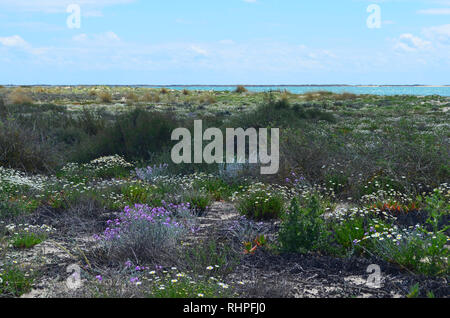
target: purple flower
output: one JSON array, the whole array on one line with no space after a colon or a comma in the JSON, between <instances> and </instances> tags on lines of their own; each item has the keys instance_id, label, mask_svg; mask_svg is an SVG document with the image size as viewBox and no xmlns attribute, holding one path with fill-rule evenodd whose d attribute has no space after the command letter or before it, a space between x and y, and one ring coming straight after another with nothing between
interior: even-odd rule
<instances>
[{"instance_id":1,"label":"purple flower","mask_svg":"<svg viewBox=\"0 0 450 318\"><path fill-rule=\"evenodd\" d=\"M96 278L100 283L103 279L101 275L97 275Z\"/></svg>"},{"instance_id":2,"label":"purple flower","mask_svg":"<svg viewBox=\"0 0 450 318\"><path fill-rule=\"evenodd\" d=\"M139 278L137 277L131 277L130 280L131 283L135 283L139 282Z\"/></svg>"}]
</instances>

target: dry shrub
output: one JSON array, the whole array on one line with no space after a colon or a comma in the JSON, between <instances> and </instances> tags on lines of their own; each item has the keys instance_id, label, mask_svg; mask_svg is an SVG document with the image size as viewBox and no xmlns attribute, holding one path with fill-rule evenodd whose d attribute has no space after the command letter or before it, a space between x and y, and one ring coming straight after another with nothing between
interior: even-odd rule
<instances>
[{"instance_id":1,"label":"dry shrub","mask_svg":"<svg viewBox=\"0 0 450 318\"><path fill-rule=\"evenodd\" d=\"M328 91L311 91L303 94L305 97L305 98L307 101L320 100L326 97L333 95L333 93Z\"/></svg>"},{"instance_id":2,"label":"dry shrub","mask_svg":"<svg viewBox=\"0 0 450 318\"><path fill-rule=\"evenodd\" d=\"M168 94L169 92L169 90L168 89L163 87L162 89L161 87L160 93L163 94Z\"/></svg>"},{"instance_id":3,"label":"dry shrub","mask_svg":"<svg viewBox=\"0 0 450 318\"><path fill-rule=\"evenodd\" d=\"M131 105L137 102L138 102L139 98L137 94L131 91L126 94L126 101L127 105Z\"/></svg>"},{"instance_id":4,"label":"dry shrub","mask_svg":"<svg viewBox=\"0 0 450 318\"><path fill-rule=\"evenodd\" d=\"M248 90L242 85L238 85L235 90L236 93L240 93L239 94L248 92Z\"/></svg>"},{"instance_id":5,"label":"dry shrub","mask_svg":"<svg viewBox=\"0 0 450 318\"><path fill-rule=\"evenodd\" d=\"M217 102L217 101L216 97L212 94L210 93L206 93L208 94L204 94L200 95L198 99L199 103L204 104L212 104Z\"/></svg>"},{"instance_id":6,"label":"dry shrub","mask_svg":"<svg viewBox=\"0 0 450 318\"><path fill-rule=\"evenodd\" d=\"M352 100L357 98L359 96L357 95L352 93L346 92L341 93L343 94L336 94L335 97L336 100Z\"/></svg>"},{"instance_id":7,"label":"dry shrub","mask_svg":"<svg viewBox=\"0 0 450 318\"><path fill-rule=\"evenodd\" d=\"M0 166L23 170L30 172L40 172L53 170L58 163L57 154L51 145L39 132L19 126L15 121L7 121L5 122L0 122Z\"/></svg>"},{"instance_id":8,"label":"dry shrub","mask_svg":"<svg viewBox=\"0 0 450 318\"><path fill-rule=\"evenodd\" d=\"M6 118L7 114L7 109L2 96L0 96L0 120L4 118Z\"/></svg>"},{"instance_id":9,"label":"dry shrub","mask_svg":"<svg viewBox=\"0 0 450 318\"><path fill-rule=\"evenodd\" d=\"M142 98L142 101L147 102L159 103L161 99L159 93L157 93L145 92L145 93Z\"/></svg>"},{"instance_id":10,"label":"dry shrub","mask_svg":"<svg viewBox=\"0 0 450 318\"><path fill-rule=\"evenodd\" d=\"M8 97L9 103L17 105L24 104L29 104L33 103L33 100L29 93L24 89L22 88L16 88L10 93Z\"/></svg>"},{"instance_id":11,"label":"dry shrub","mask_svg":"<svg viewBox=\"0 0 450 318\"><path fill-rule=\"evenodd\" d=\"M186 89L183 89L182 92L182 94L186 96L190 95L190 91Z\"/></svg>"},{"instance_id":12,"label":"dry shrub","mask_svg":"<svg viewBox=\"0 0 450 318\"><path fill-rule=\"evenodd\" d=\"M106 91L100 91L102 92L98 93L98 96L101 102L107 103L111 103L112 101L112 96L110 92Z\"/></svg>"}]
</instances>

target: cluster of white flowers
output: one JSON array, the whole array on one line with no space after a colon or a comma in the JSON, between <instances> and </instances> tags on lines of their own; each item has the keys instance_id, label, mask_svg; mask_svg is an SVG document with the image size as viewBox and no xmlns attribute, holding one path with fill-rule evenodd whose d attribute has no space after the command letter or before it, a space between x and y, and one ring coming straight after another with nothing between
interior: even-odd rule
<instances>
[{"instance_id":1,"label":"cluster of white flowers","mask_svg":"<svg viewBox=\"0 0 450 318\"><path fill-rule=\"evenodd\" d=\"M232 201L242 200L249 197L253 197L255 195L261 195L260 199L268 201L271 196L277 195L277 196L281 195L284 199L287 202L291 200L298 194L297 190L291 187L279 185L273 184L275 185L266 184L259 182L257 182L245 187L241 186L241 191L236 191L232 196Z\"/></svg>"},{"instance_id":2,"label":"cluster of white flowers","mask_svg":"<svg viewBox=\"0 0 450 318\"><path fill-rule=\"evenodd\" d=\"M67 174L75 174L81 171L96 171L98 172L111 169L119 168L123 168L125 169L133 167L133 164L129 163L122 157L118 155L114 155L112 156L107 156L95 159L86 164L69 163L64 166L61 170Z\"/></svg>"},{"instance_id":3,"label":"cluster of white flowers","mask_svg":"<svg viewBox=\"0 0 450 318\"><path fill-rule=\"evenodd\" d=\"M5 228L8 234L15 235L22 233L46 233L48 234L53 233L57 230L52 227L48 225L44 224L40 225L20 224L9 224L5 226Z\"/></svg>"},{"instance_id":4,"label":"cluster of white flowers","mask_svg":"<svg viewBox=\"0 0 450 318\"><path fill-rule=\"evenodd\" d=\"M8 169L0 166L0 191L5 191L7 187L10 187L11 185L21 187L28 187L35 190L43 190L45 184L48 179L47 177L39 175L29 176L22 172L12 169Z\"/></svg>"},{"instance_id":5,"label":"cluster of white flowers","mask_svg":"<svg viewBox=\"0 0 450 318\"><path fill-rule=\"evenodd\" d=\"M133 167L133 164L129 163L122 157L118 155L114 155L112 156L106 156L90 161L90 165L97 167L107 168L118 167L129 168Z\"/></svg>"}]
</instances>

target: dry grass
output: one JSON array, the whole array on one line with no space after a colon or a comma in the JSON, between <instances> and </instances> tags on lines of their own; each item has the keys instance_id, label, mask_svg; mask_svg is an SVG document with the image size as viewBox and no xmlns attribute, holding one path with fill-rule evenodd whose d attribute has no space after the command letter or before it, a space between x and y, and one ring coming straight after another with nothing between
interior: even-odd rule
<instances>
[{"instance_id":1,"label":"dry grass","mask_svg":"<svg viewBox=\"0 0 450 318\"><path fill-rule=\"evenodd\" d=\"M29 104L33 103L33 100L29 93L23 88L15 88L8 96L8 100L10 104L16 104L14 105L25 104Z\"/></svg>"},{"instance_id":2,"label":"dry grass","mask_svg":"<svg viewBox=\"0 0 450 318\"><path fill-rule=\"evenodd\" d=\"M217 102L217 101L216 97L212 94L211 93L207 93L199 96L198 100L200 104L212 104Z\"/></svg>"},{"instance_id":3,"label":"dry grass","mask_svg":"<svg viewBox=\"0 0 450 318\"><path fill-rule=\"evenodd\" d=\"M326 97L333 95L333 93L328 91L310 91L312 92L307 92L303 94L303 95L307 101L320 100Z\"/></svg>"},{"instance_id":4,"label":"dry grass","mask_svg":"<svg viewBox=\"0 0 450 318\"><path fill-rule=\"evenodd\" d=\"M152 93L147 91L142 97L142 101L147 102L159 103L161 99L159 93Z\"/></svg>"},{"instance_id":5,"label":"dry grass","mask_svg":"<svg viewBox=\"0 0 450 318\"><path fill-rule=\"evenodd\" d=\"M126 101L127 105L132 105L140 100L139 99L139 98L137 94L131 91L126 94Z\"/></svg>"},{"instance_id":6,"label":"dry grass","mask_svg":"<svg viewBox=\"0 0 450 318\"><path fill-rule=\"evenodd\" d=\"M34 90L35 92L40 93L45 93L47 91L46 88L45 88L38 86L39 87L35 87Z\"/></svg>"},{"instance_id":7,"label":"dry grass","mask_svg":"<svg viewBox=\"0 0 450 318\"><path fill-rule=\"evenodd\" d=\"M341 94L336 94L335 97L336 100L352 100L357 98L358 96L355 94L347 92L345 92Z\"/></svg>"},{"instance_id":8,"label":"dry grass","mask_svg":"<svg viewBox=\"0 0 450 318\"><path fill-rule=\"evenodd\" d=\"M0 119L6 118L7 114L7 109L2 96L0 96Z\"/></svg>"},{"instance_id":9,"label":"dry grass","mask_svg":"<svg viewBox=\"0 0 450 318\"><path fill-rule=\"evenodd\" d=\"M235 90L236 93L245 93L249 91L242 85L238 85Z\"/></svg>"},{"instance_id":10,"label":"dry grass","mask_svg":"<svg viewBox=\"0 0 450 318\"><path fill-rule=\"evenodd\" d=\"M112 101L112 96L110 92L106 91L100 91L102 92L98 93L98 96L101 102L107 103L111 103Z\"/></svg>"}]
</instances>

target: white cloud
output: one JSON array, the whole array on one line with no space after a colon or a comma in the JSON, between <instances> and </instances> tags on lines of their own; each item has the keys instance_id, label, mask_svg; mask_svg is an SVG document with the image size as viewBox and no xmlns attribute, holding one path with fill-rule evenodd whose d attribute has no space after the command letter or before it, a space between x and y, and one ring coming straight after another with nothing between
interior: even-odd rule
<instances>
[{"instance_id":1,"label":"white cloud","mask_svg":"<svg viewBox=\"0 0 450 318\"><path fill-rule=\"evenodd\" d=\"M445 24L447 25L436 26L423 29L422 33L427 37L439 43L440 44L450 44L450 24Z\"/></svg>"},{"instance_id":2,"label":"white cloud","mask_svg":"<svg viewBox=\"0 0 450 318\"><path fill-rule=\"evenodd\" d=\"M102 13L95 9L100 9L109 6L123 4L128 4L136 1L134 0L13 0L0 0L0 8L4 10L27 12L61 13L66 11L67 6L74 3L78 4L83 10L87 9L88 14L96 14L97 16Z\"/></svg>"},{"instance_id":3,"label":"white cloud","mask_svg":"<svg viewBox=\"0 0 450 318\"><path fill-rule=\"evenodd\" d=\"M450 15L450 8L431 8L433 9L429 9L419 10L418 12L419 14L436 15Z\"/></svg>"},{"instance_id":4,"label":"white cloud","mask_svg":"<svg viewBox=\"0 0 450 318\"><path fill-rule=\"evenodd\" d=\"M31 45L24 40L21 36L17 35L12 35L14 36L4 37L0 37L0 44L1 44L8 47L16 47L26 49L31 48Z\"/></svg>"},{"instance_id":5,"label":"white cloud","mask_svg":"<svg viewBox=\"0 0 450 318\"><path fill-rule=\"evenodd\" d=\"M111 31L110 31L102 33L89 35L85 33L78 34L73 36L72 39L74 41L83 44L88 44L96 46L102 45L107 44L111 44L120 42L120 39L118 35Z\"/></svg>"},{"instance_id":6,"label":"white cloud","mask_svg":"<svg viewBox=\"0 0 450 318\"><path fill-rule=\"evenodd\" d=\"M426 50L431 48L431 42L422 39L409 33L404 33L406 34L401 34L396 43L394 47L395 49L408 52L413 52L419 50Z\"/></svg>"},{"instance_id":7,"label":"white cloud","mask_svg":"<svg viewBox=\"0 0 450 318\"><path fill-rule=\"evenodd\" d=\"M123 41L113 31L99 34L91 34L81 33L72 37L70 42L64 41L59 46L30 48L26 51L30 54L29 58L25 59L26 63L36 63L40 65L51 65L55 67L69 67L90 70L107 70L111 69L134 70L197 69L221 71L237 70L248 72L265 71L270 72L323 70L332 67L337 58L335 54L331 51L309 48L303 45L276 42L258 41L239 43L231 41L197 42L179 42L152 44L134 43ZM23 39L7 40L1 39L10 45L15 44L26 43ZM24 56L16 56L11 50L9 57L18 61L24 61Z\"/></svg>"},{"instance_id":8,"label":"white cloud","mask_svg":"<svg viewBox=\"0 0 450 318\"><path fill-rule=\"evenodd\" d=\"M207 56L208 55L208 51L198 46L194 45L192 45L191 48L191 50L198 54L203 56Z\"/></svg>"}]
</instances>

